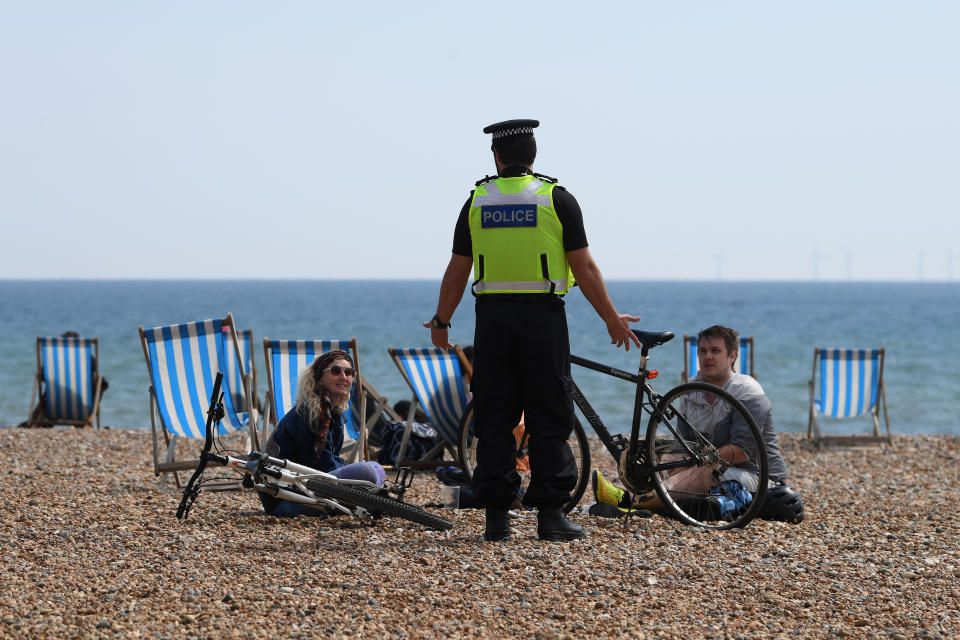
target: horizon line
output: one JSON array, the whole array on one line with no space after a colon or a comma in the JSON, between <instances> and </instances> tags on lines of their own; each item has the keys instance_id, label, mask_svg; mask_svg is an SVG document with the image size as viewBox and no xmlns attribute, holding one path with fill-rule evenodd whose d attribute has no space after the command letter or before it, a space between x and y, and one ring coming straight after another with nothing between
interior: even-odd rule
<instances>
[{"instance_id":1,"label":"horizon line","mask_svg":"<svg viewBox=\"0 0 960 640\"><path fill-rule=\"evenodd\" d=\"M385 282L438 282L443 278L413 277L354 277L332 278L280 277L147 277L132 278L112 277L32 277L10 278L0 277L0 283L82 282ZM675 278L626 278L611 277L603 279L608 282L654 283L765 284L790 283L803 284L943 284L960 283L959 279L839 279L826 278L812 279L788 278L779 279Z\"/></svg>"}]
</instances>

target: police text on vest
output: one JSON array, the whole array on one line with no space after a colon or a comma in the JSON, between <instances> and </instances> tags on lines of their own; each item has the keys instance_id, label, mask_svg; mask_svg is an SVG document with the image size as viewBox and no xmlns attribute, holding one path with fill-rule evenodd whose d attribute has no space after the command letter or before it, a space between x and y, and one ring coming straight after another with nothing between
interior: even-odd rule
<instances>
[{"instance_id":1,"label":"police text on vest","mask_svg":"<svg viewBox=\"0 0 960 640\"><path fill-rule=\"evenodd\" d=\"M487 205L481 207L481 228L522 227L537 227L537 206L528 204L522 205Z\"/></svg>"}]
</instances>

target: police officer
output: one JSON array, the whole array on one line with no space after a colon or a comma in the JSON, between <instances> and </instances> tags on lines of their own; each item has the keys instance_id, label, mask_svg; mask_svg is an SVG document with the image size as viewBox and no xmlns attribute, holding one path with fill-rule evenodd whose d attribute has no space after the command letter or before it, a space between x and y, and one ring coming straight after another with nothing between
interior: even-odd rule
<instances>
[{"instance_id":1,"label":"police officer","mask_svg":"<svg viewBox=\"0 0 960 640\"><path fill-rule=\"evenodd\" d=\"M455 230L452 256L442 281L436 315L423 326L430 328L433 345L450 350L448 323L460 301L472 268L476 313L472 389L474 395L475 431L478 438L474 483L486 511L485 540L506 541L510 535L508 507L516 498L520 483L515 467L513 430L523 414L530 439L531 482L522 499L525 505L538 508L538 537L544 540L565 541L584 537L583 528L567 520L562 509L576 483L577 471L567 440L574 426L573 405L564 381L569 375L569 343L563 298L575 281L607 326L613 345L641 345L627 324L641 318L617 313L598 268L590 255L578 202L555 179L532 172L537 149L533 131L540 123L535 120L510 120L485 127L484 133L492 134L492 149L498 176L481 179L463 206Z\"/></svg>"}]
</instances>

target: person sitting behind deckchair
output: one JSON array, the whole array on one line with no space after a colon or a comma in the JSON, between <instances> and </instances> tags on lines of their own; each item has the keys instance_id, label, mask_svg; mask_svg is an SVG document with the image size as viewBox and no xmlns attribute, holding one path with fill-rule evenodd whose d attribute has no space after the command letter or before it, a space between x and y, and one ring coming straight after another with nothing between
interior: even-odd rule
<instances>
[{"instance_id":1,"label":"person sitting behind deckchair","mask_svg":"<svg viewBox=\"0 0 960 640\"><path fill-rule=\"evenodd\" d=\"M694 381L706 382L723 389L742 402L755 419L760 429L767 453L770 483L758 517L773 520L780 520L797 524L803 520L803 502L798 492L786 485L787 468L780 451L772 418L772 405L758 382L750 376L734 372L734 366L739 348L739 337L736 331L718 324L701 331L697 338L699 371ZM738 466L746 460L746 455L736 443L738 427L734 426L729 432L708 430L713 436L721 456L733 465L727 473L738 475L730 480L734 485L734 495L743 496L743 504L735 505L742 509L749 501L749 494L739 493L745 488L752 490L757 486L756 474ZM608 482L599 471L594 471L593 486L597 503L625 508L662 510L663 505L659 497L652 493L640 496L633 496ZM692 394L679 409L696 424L704 424L711 413L711 407L707 394ZM714 481L710 475L693 471L683 481L687 489L706 492Z\"/></svg>"},{"instance_id":2,"label":"person sitting behind deckchair","mask_svg":"<svg viewBox=\"0 0 960 640\"><path fill-rule=\"evenodd\" d=\"M269 455L329 473L339 478L365 480L382 486L385 480L385 472L380 464L368 460L347 465L340 454L344 439L345 412L349 406L350 392L354 380L355 372L351 356L346 351L334 350L319 356L299 376L295 405L279 422L265 445L265 452ZM300 515L323 515L323 511L303 504L282 500L262 492L258 494L266 513L280 517L290 517Z\"/></svg>"}]
</instances>

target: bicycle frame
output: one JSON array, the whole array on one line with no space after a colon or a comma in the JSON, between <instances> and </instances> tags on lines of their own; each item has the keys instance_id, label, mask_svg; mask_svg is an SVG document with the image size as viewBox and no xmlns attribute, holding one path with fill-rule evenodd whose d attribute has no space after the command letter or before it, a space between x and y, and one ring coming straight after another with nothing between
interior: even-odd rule
<instances>
[{"instance_id":1,"label":"bicycle frame","mask_svg":"<svg viewBox=\"0 0 960 640\"><path fill-rule=\"evenodd\" d=\"M619 461L623 452L629 446L626 440L621 434L613 435L609 431L582 391L571 376L568 380L570 393L575 403L614 459ZM643 412L642 408L645 392L648 388L645 378L638 374L632 374L614 367L596 362L571 354L571 363L605 374L631 382L637 386L631 432L631 440L638 439L640 419ZM642 362L640 370L643 374L646 361L646 356Z\"/></svg>"},{"instance_id":2,"label":"bicycle frame","mask_svg":"<svg viewBox=\"0 0 960 640\"><path fill-rule=\"evenodd\" d=\"M572 377L569 378L570 393L575 403L618 465L624 462L629 464L633 473L647 476L670 469L689 466L689 460L682 459L653 466L643 463L641 444L641 420L645 412L652 416L658 415L661 397L647 381L659 374L647 370L648 350L644 348L641 354L641 363L637 374L632 374L617 368L571 354L571 362L579 366L630 382L637 386L629 441L620 434L612 435ZM687 453L699 464L704 461L704 456L694 452L669 421L665 421L666 426ZM691 429L704 444L712 446L706 439L695 430ZM623 451L627 451L625 461Z\"/></svg>"},{"instance_id":3,"label":"bicycle frame","mask_svg":"<svg viewBox=\"0 0 960 640\"><path fill-rule=\"evenodd\" d=\"M378 486L366 480L341 479L331 474L282 459L274 458L259 452L253 452L248 461L225 455L224 466L228 466L236 471L252 478L249 488L268 493L280 499L304 504L330 507L348 515L358 515L345 506L335 501L317 495L306 486L306 479L318 479L338 484L350 485L367 490L377 490ZM277 484L255 480L264 476L275 478ZM282 486L296 486L301 493L290 491Z\"/></svg>"}]
</instances>

